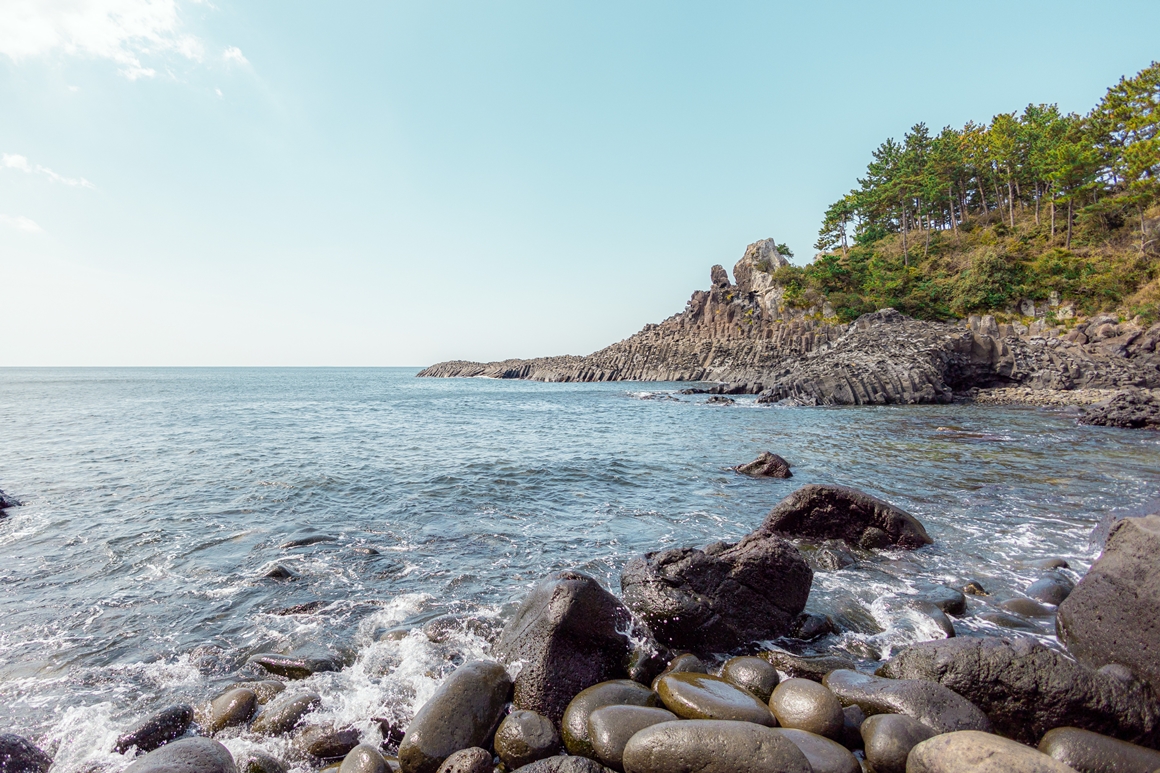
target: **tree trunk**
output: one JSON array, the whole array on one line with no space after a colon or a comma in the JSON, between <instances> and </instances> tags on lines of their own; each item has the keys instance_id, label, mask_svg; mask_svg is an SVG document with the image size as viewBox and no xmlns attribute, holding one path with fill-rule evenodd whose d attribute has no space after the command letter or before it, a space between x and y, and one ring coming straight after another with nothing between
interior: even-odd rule
<instances>
[{"instance_id":1,"label":"tree trunk","mask_svg":"<svg viewBox=\"0 0 1160 773\"><path fill-rule=\"evenodd\" d=\"M907 232L907 213L905 207L902 210L901 222L902 220L902 238L904 254L904 266L908 267L909 264L908 259Z\"/></svg>"},{"instance_id":2,"label":"tree trunk","mask_svg":"<svg viewBox=\"0 0 1160 773\"><path fill-rule=\"evenodd\" d=\"M957 235L957 222L955 214L955 201L954 190L953 185L948 188L948 203L950 210L950 218L953 232Z\"/></svg>"},{"instance_id":3,"label":"tree trunk","mask_svg":"<svg viewBox=\"0 0 1160 773\"><path fill-rule=\"evenodd\" d=\"M1014 195L1011 178L1009 176L1007 181L1008 195L1008 204L1010 225L1013 230L1015 226L1014 215Z\"/></svg>"},{"instance_id":4,"label":"tree trunk","mask_svg":"<svg viewBox=\"0 0 1160 773\"><path fill-rule=\"evenodd\" d=\"M1035 221L1037 228L1040 224L1040 194L1039 183L1036 181L1034 190L1035 202Z\"/></svg>"},{"instance_id":5,"label":"tree trunk","mask_svg":"<svg viewBox=\"0 0 1160 773\"><path fill-rule=\"evenodd\" d=\"M982 212L985 216L988 210L987 203L985 198L983 182L981 177L977 177L978 188L979 192L982 206Z\"/></svg>"},{"instance_id":6,"label":"tree trunk","mask_svg":"<svg viewBox=\"0 0 1160 773\"><path fill-rule=\"evenodd\" d=\"M1052 243L1054 242L1055 230L1055 205L1054 190L1051 191L1050 208L1050 238Z\"/></svg>"},{"instance_id":7,"label":"tree trunk","mask_svg":"<svg viewBox=\"0 0 1160 773\"><path fill-rule=\"evenodd\" d=\"M1068 217L1067 230L1066 243L1065 245L1066 249L1070 249L1072 233L1073 205L1073 199L1069 197L1068 202Z\"/></svg>"}]
</instances>

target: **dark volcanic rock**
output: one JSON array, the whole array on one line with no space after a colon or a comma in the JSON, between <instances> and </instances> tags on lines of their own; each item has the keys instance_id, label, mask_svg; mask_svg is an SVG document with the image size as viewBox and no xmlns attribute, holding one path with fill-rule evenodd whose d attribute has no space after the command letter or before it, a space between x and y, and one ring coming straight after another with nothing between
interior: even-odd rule
<instances>
[{"instance_id":1,"label":"dark volcanic rock","mask_svg":"<svg viewBox=\"0 0 1160 773\"><path fill-rule=\"evenodd\" d=\"M0 489L0 510L21 506L22 503L13 497L6 494Z\"/></svg>"},{"instance_id":2,"label":"dark volcanic rock","mask_svg":"<svg viewBox=\"0 0 1160 773\"><path fill-rule=\"evenodd\" d=\"M444 760L459 750L487 745L501 719L512 688L509 676L501 665L486 661L473 661L463 665L450 675L414 717L399 747L399 760L403 773L435 773Z\"/></svg>"},{"instance_id":3,"label":"dark volcanic rock","mask_svg":"<svg viewBox=\"0 0 1160 773\"><path fill-rule=\"evenodd\" d=\"M794 743L774 729L751 723L725 720L682 720L654 725L638 732L630 739L624 750L623 759L625 773L787 773L813 773L807 758Z\"/></svg>"},{"instance_id":4,"label":"dark volcanic rock","mask_svg":"<svg viewBox=\"0 0 1160 773\"><path fill-rule=\"evenodd\" d=\"M589 719L591 714L598 708L611 705L630 705L650 707L657 707L660 701L659 696L649 688L629 680L613 680L588 687L579 693L568 705L564 713L561 725L563 741L570 754L592 757L595 753L591 743Z\"/></svg>"},{"instance_id":5,"label":"dark volcanic rock","mask_svg":"<svg viewBox=\"0 0 1160 773\"><path fill-rule=\"evenodd\" d=\"M604 681L626 677L632 647L626 634L631 617L624 605L589 576L566 570L543 580L527 597L493 648L493 656L505 663L524 662L515 683L514 704L518 708L535 711L558 723L572 698L586 688Z\"/></svg>"},{"instance_id":6,"label":"dark volcanic rock","mask_svg":"<svg viewBox=\"0 0 1160 773\"><path fill-rule=\"evenodd\" d=\"M47 773L52 763L51 758L37 746L23 737L13 734L5 733L0 735L0 773Z\"/></svg>"},{"instance_id":7,"label":"dark volcanic rock","mask_svg":"<svg viewBox=\"0 0 1160 773\"><path fill-rule=\"evenodd\" d=\"M967 730L992 731L991 722L982 710L960 695L936 682L917 679L888 679L864 674L850 670L838 670L830 673L823 681L844 705L856 704L868 715L888 713L910 716L939 733Z\"/></svg>"},{"instance_id":8,"label":"dark volcanic rock","mask_svg":"<svg viewBox=\"0 0 1160 773\"><path fill-rule=\"evenodd\" d=\"M114 747L115 751L122 754L134 746L142 752L149 752L181 736L188 730L194 719L194 710L189 704L176 704L167 707L149 717L131 731L119 737Z\"/></svg>"},{"instance_id":9,"label":"dark volcanic rock","mask_svg":"<svg viewBox=\"0 0 1160 773\"><path fill-rule=\"evenodd\" d=\"M996 732L1026 743L1035 743L1048 730L1069 725L1153 747L1160 743L1160 708L1147 684L1127 681L1110 674L1093 671L1029 639L1013 640L971 637L927 642L907 647L878 671L879 675L899 679L924 679L935 681L966 698L988 715Z\"/></svg>"},{"instance_id":10,"label":"dark volcanic rock","mask_svg":"<svg viewBox=\"0 0 1160 773\"><path fill-rule=\"evenodd\" d=\"M1060 639L1080 662L1094 668L1118 662L1149 683L1160 695L1160 571L1157 566L1160 553L1160 514L1140 518L1124 518L1114 525L1101 556L1059 608L1057 614L1057 628Z\"/></svg>"},{"instance_id":11,"label":"dark volcanic rock","mask_svg":"<svg viewBox=\"0 0 1160 773\"><path fill-rule=\"evenodd\" d=\"M906 763L906 773L1076 773L1071 768L1029 747L1001 737L977 731L961 731L940 735L920 743L912 749Z\"/></svg>"},{"instance_id":12,"label":"dark volcanic rock","mask_svg":"<svg viewBox=\"0 0 1160 773\"><path fill-rule=\"evenodd\" d=\"M754 477L779 478L783 479L792 477L789 464L784 458L765 450L752 462L736 466L732 468L736 472Z\"/></svg>"},{"instance_id":13,"label":"dark volcanic rock","mask_svg":"<svg viewBox=\"0 0 1160 773\"><path fill-rule=\"evenodd\" d=\"M1128 428L1160 429L1160 396L1145 389L1127 389L1114 395L1108 400L1089 406L1078 421L1082 424Z\"/></svg>"},{"instance_id":14,"label":"dark volcanic rock","mask_svg":"<svg viewBox=\"0 0 1160 773\"><path fill-rule=\"evenodd\" d=\"M496 752L505 765L511 770L557 754L562 750L562 742L554 724L546 717L538 713L524 710L515 710L502 721L495 734L494 745Z\"/></svg>"},{"instance_id":15,"label":"dark volcanic rock","mask_svg":"<svg viewBox=\"0 0 1160 773\"><path fill-rule=\"evenodd\" d=\"M630 738L644 728L667 721L675 721L679 717L665 709L652 707L612 705L599 708L592 712L589 718L589 733L592 747L598 760L609 767L618 770L623 770L623 750Z\"/></svg>"},{"instance_id":16,"label":"dark volcanic rock","mask_svg":"<svg viewBox=\"0 0 1160 773\"><path fill-rule=\"evenodd\" d=\"M1160 752L1078 728L1057 728L1046 733L1039 743L1039 751L1071 767L1080 773L1150 773L1160 769Z\"/></svg>"},{"instance_id":17,"label":"dark volcanic rock","mask_svg":"<svg viewBox=\"0 0 1160 773\"><path fill-rule=\"evenodd\" d=\"M206 738L195 737L175 740L139 758L126 768L124 773L236 773L235 763L229 751L219 742Z\"/></svg>"},{"instance_id":18,"label":"dark volcanic rock","mask_svg":"<svg viewBox=\"0 0 1160 773\"><path fill-rule=\"evenodd\" d=\"M680 717L688 719L715 719L744 721L771 726L775 724L768 706L748 692L720 678L706 674L688 673L678 673L663 676L658 680L657 691L665 707Z\"/></svg>"},{"instance_id":19,"label":"dark volcanic rock","mask_svg":"<svg viewBox=\"0 0 1160 773\"><path fill-rule=\"evenodd\" d=\"M769 707L782 727L802 730L833 739L840 738L845 724L845 717L840 702L833 692L821 684L813 681L799 678L791 678L779 684L774 690L769 702Z\"/></svg>"},{"instance_id":20,"label":"dark volcanic rock","mask_svg":"<svg viewBox=\"0 0 1160 773\"><path fill-rule=\"evenodd\" d=\"M755 641L784 635L807 601L813 573L796 549L789 543L771 535L750 534L735 545L716 543L703 550L683 548L647 554L630 561L622 573L621 586L625 603L642 619L661 643L703 655L721 652Z\"/></svg>"},{"instance_id":21,"label":"dark volcanic rock","mask_svg":"<svg viewBox=\"0 0 1160 773\"><path fill-rule=\"evenodd\" d=\"M839 669L855 669L857 664L851 659L835 655L800 655L783 650L769 650L758 654L778 670L793 678L804 678L820 683L826 675L832 671Z\"/></svg>"},{"instance_id":22,"label":"dark volcanic rock","mask_svg":"<svg viewBox=\"0 0 1160 773\"><path fill-rule=\"evenodd\" d=\"M251 750L244 753L237 763L237 767L240 773L287 773L287 767L279 760L261 751Z\"/></svg>"},{"instance_id":23,"label":"dark volcanic rock","mask_svg":"<svg viewBox=\"0 0 1160 773\"><path fill-rule=\"evenodd\" d=\"M921 523L904 511L856 489L840 486L811 484L802 487L776 505L767 516L759 532L817 539L842 539L850 544L866 548L893 546L908 548L916 548L932 542Z\"/></svg>"}]
</instances>

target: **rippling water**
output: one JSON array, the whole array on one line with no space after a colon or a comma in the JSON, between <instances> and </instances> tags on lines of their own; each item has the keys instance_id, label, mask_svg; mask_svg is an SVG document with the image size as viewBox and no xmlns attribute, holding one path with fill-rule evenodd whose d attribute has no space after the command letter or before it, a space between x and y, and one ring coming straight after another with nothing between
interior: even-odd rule
<instances>
[{"instance_id":1,"label":"rippling water","mask_svg":"<svg viewBox=\"0 0 1160 773\"><path fill-rule=\"evenodd\" d=\"M1039 576L1031 561L1063 556L1077 578L1099 551L1089 535L1107 513L1138 507L1156 496L1160 477L1160 434L1076 426L1073 416L1056 410L970 406L816 409L759 407L746 397L726 408L676 394L676 384L548 384L506 381L414 379L414 369L0 369L0 488L26 502L0 523L0 729L29 735L56 753L55 772L124 759L110 751L116 735L146 713L179 699L199 703L227 684L254 675L244 661L256 652L338 655L348 667L308 680L324 698L320 718L355 724L376 741L380 716L405 721L457 662L486 653L483 626L468 626L431 640L420 627L441 614L498 626L536 579L561 568L579 568L618 590L619 570L628 559L644 551L737 538L755 528L772 505L804 482L837 482L861 488L905 508L924 522L937 544L915 552L866 554L855 567L816 574L808 608L835 616L850 629L819 644L868 656L940 634L901 602L924 581L957 586L972 578L994 593L954 623L960 633L1006 631L979 616ZM749 480L727 470L769 448L795 465L791 481ZM226 742L236 753L258 745L286 757L287 744L235 732ZM1016 619L1006 623L1050 640L1052 620ZM263 577L274 564L293 571L294 580ZM287 548L312 536L325 540Z\"/></svg>"}]
</instances>

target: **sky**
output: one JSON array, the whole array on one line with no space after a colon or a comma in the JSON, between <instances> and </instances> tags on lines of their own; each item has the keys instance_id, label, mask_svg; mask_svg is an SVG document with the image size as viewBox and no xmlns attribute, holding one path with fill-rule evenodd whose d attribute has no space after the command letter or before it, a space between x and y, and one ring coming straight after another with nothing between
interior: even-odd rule
<instances>
[{"instance_id":1,"label":"sky","mask_svg":"<svg viewBox=\"0 0 1160 773\"><path fill-rule=\"evenodd\" d=\"M922 120L935 130L1044 102L1086 113L1112 83L1160 58L1160 4L1154 0L1089 2L642 2L300 2L293 0L0 0L0 366L418 366L448 359L483 360L592 352L680 311L693 290L707 288L713 263L731 268L750 242L771 237L792 247L797 264L809 261L824 208L856 184L875 146Z\"/></svg>"}]
</instances>

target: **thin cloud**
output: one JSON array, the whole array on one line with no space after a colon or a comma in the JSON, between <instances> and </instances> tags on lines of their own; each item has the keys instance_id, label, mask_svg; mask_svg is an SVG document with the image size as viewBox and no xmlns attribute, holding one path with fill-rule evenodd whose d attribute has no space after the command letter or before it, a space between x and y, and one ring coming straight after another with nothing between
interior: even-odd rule
<instances>
[{"instance_id":1,"label":"thin cloud","mask_svg":"<svg viewBox=\"0 0 1160 773\"><path fill-rule=\"evenodd\" d=\"M0 214L0 225L22 231L32 233L42 233L43 229L34 221L27 217L18 215L14 216L5 214Z\"/></svg>"},{"instance_id":2,"label":"thin cloud","mask_svg":"<svg viewBox=\"0 0 1160 773\"><path fill-rule=\"evenodd\" d=\"M248 60L239 48L232 46L225 49L222 56L223 60L243 65L249 64Z\"/></svg>"},{"instance_id":3,"label":"thin cloud","mask_svg":"<svg viewBox=\"0 0 1160 773\"><path fill-rule=\"evenodd\" d=\"M25 156L18 154L11 154L5 153L0 155L0 166L30 174L39 174L48 178L52 181L73 187L81 187L95 189L96 186L84 178L72 178L61 175L49 168L36 164L31 164Z\"/></svg>"}]
</instances>

